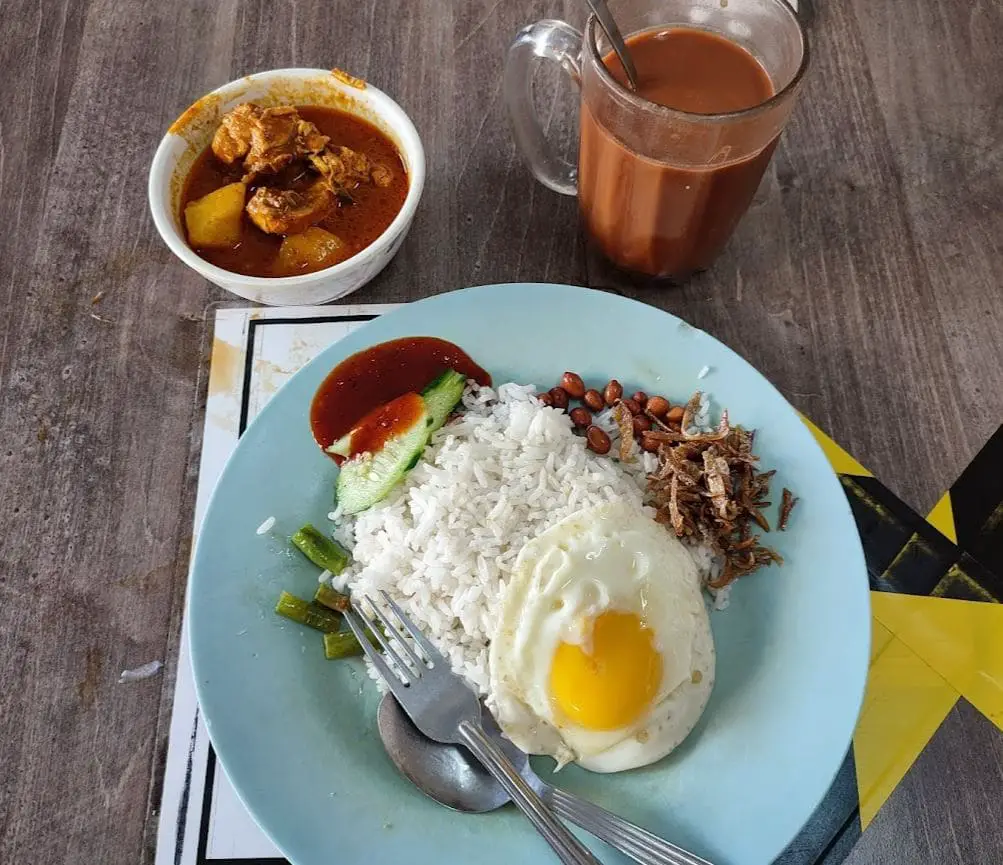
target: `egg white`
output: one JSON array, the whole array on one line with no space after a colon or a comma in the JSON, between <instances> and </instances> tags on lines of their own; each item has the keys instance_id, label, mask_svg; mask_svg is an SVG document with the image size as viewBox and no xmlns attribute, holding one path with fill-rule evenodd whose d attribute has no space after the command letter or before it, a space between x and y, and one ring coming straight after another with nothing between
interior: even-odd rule
<instances>
[{"instance_id":1,"label":"egg white","mask_svg":"<svg viewBox=\"0 0 1003 865\"><path fill-rule=\"evenodd\" d=\"M651 763L667 755L687 736L701 715L714 685L715 659L713 642L697 569L685 547L672 534L636 506L614 503L577 511L525 545L519 553L511 579L503 595L500 621L491 643L489 657L490 687L488 703L505 734L525 752L552 755L560 766L572 761L595 772L614 772ZM587 646L592 622L605 611L633 612L651 629L662 663L662 681L650 706L637 721L616 730L589 730L557 716L549 690L551 663L561 641Z\"/></svg>"}]
</instances>

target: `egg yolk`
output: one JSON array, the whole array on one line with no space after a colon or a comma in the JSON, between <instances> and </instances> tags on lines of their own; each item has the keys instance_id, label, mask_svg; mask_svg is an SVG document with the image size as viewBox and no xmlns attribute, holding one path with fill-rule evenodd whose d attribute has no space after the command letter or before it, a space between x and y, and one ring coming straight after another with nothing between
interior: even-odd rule
<instances>
[{"instance_id":1,"label":"egg yolk","mask_svg":"<svg viewBox=\"0 0 1003 865\"><path fill-rule=\"evenodd\" d=\"M594 620L589 652L581 646L564 642L559 644L552 661L549 683L551 697L556 707L565 718L583 728L602 731L624 727L640 718L656 696L662 677L662 660L654 642L654 634L634 613L604 612Z\"/></svg>"}]
</instances>

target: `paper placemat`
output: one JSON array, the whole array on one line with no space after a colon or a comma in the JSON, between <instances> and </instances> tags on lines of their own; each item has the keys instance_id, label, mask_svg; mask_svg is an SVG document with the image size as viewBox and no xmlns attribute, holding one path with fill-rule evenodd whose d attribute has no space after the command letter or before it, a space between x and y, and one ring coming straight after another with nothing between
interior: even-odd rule
<instances>
[{"instance_id":1,"label":"paper placemat","mask_svg":"<svg viewBox=\"0 0 1003 865\"><path fill-rule=\"evenodd\" d=\"M831 790L807 826L776 863L780 865L839 865L961 697L1003 730L1003 462L1003 427L924 520L806 419L838 474L853 508L864 546L872 587L873 643L868 691L852 747ZM243 429L285 381L322 350L368 320L396 307L389 304L267 309L228 309L217 311L195 513L196 536L211 492ZM247 813L214 755L198 707L189 659L187 628L183 626L154 865L277 865L286 861Z\"/></svg>"}]
</instances>

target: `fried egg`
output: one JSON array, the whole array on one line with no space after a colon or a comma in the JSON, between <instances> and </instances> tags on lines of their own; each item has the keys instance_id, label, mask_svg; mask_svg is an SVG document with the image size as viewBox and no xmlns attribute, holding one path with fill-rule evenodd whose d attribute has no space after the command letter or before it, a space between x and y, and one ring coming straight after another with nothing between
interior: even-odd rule
<instances>
[{"instance_id":1,"label":"fried egg","mask_svg":"<svg viewBox=\"0 0 1003 865\"><path fill-rule=\"evenodd\" d=\"M594 772L615 772L653 763L667 755L689 734L704 710L714 682L715 652L696 565L679 539L632 504L614 503L578 511L523 546L502 599L501 616L489 653L490 685L488 703L505 734L526 753L553 755L560 766L572 761Z\"/></svg>"}]
</instances>

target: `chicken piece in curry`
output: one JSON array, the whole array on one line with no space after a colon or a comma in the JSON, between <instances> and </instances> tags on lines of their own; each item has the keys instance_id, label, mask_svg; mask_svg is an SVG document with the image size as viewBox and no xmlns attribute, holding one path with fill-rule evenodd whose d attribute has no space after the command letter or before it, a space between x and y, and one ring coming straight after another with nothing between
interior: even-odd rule
<instances>
[{"instance_id":1,"label":"chicken piece in curry","mask_svg":"<svg viewBox=\"0 0 1003 865\"><path fill-rule=\"evenodd\" d=\"M245 172L243 182L250 182L259 175L275 173L301 158L323 152L330 139L321 133L314 124L301 118L296 108L290 106L262 109L251 102L237 107L223 117L212 142L212 149L217 158L229 165L242 159Z\"/></svg>"},{"instance_id":2,"label":"chicken piece in curry","mask_svg":"<svg viewBox=\"0 0 1003 865\"><path fill-rule=\"evenodd\" d=\"M305 187L288 189L264 186L258 187L246 205L246 212L254 224L263 232L285 235L298 234L324 219L335 204L335 192L323 178L317 178Z\"/></svg>"},{"instance_id":3,"label":"chicken piece in curry","mask_svg":"<svg viewBox=\"0 0 1003 865\"><path fill-rule=\"evenodd\" d=\"M397 148L381 131L362 119L339 110L318 106L265 108L246 102L225 114L209 147L197 158L185 182L182 197L182 214L188 243L202 258L228 271L254 276L274 277L313 272L339 263L367 247L387 228L402 207L408 188L407 174Z\"/></svg>"}]
</instances>

